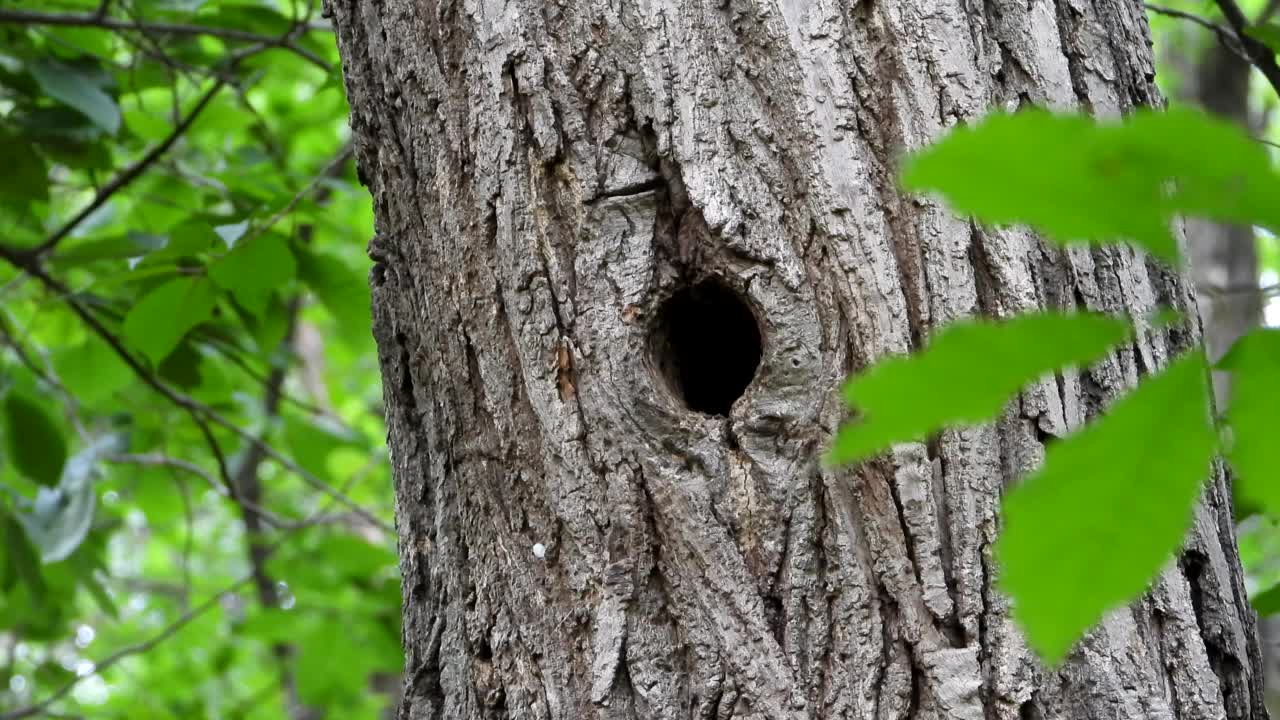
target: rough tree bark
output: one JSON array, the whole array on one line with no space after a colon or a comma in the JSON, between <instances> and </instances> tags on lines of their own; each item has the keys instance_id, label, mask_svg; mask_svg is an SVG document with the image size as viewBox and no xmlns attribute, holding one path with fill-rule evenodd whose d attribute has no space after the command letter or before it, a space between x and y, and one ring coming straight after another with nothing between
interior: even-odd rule
<instances>
[{"instance_id":1,"label":"rough tree bark","mask_svg":"<svg viewBox=\"0 0 1280 720\"><path fill-rule=\"evenodd\" d=\"M901 450L858 468L824 469L816 459L845 413L835 391L843 377L880 356L917 347L933 328L958 318L1070 305L1139 316L1161 303L1195 307L1186 281L1126 249L1058 252L1021 230L986 230L894 188L894 158L987 109L1031 102L1110 115L1157 102L1143 9L1137 0L891 0L577 0L329 0L343 61L360 168L375 200L373 302L396 484L407 661L402 718L1015 718L1264 718L1255 632L1235 556L1228 493L1221 472L1211 478L1185 551L1140 602L1109 615L1058 672L1045 671L1027 651L994 584L990 552L1001 489L1040 460L1045 442L1064 435L1196 337L1183 332L1148 334L1096 367L1033 386L997 422ZM747 302L764 343L753 381L724 417L688 409L697 382L718 388L723 377L692 374L663 303L707 278ZM733 363L752 342L708 317L713 362Z\"/></svg>"}]
</instances>

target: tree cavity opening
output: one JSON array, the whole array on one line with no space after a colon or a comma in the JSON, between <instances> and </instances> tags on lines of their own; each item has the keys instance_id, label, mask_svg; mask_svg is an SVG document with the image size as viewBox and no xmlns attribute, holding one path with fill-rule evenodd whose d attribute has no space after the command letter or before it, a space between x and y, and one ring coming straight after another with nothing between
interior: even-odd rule
<instances>
[{"instance_id":1,"label":"tree cavity opening","mask_svg":"<svg viewBox=\"0 0 1280 720\"><path fill-rule=\"evenodd\" d=\"M721 282L709 279L680 290L663 304L659 311L649 347L655 364L672 393L691 410L712 415L727 416L732 405L743 394L755 375L762 353L762 337L755 315L741 296Z\"/></svg>"}]
</instances>

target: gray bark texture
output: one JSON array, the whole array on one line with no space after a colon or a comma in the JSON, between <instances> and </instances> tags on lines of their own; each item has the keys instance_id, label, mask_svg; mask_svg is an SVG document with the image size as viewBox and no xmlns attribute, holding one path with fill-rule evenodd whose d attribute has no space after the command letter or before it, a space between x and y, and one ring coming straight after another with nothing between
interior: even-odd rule
<instances>
[{"instance_id":1,"label":"gray bark texture","mask_svg":"<svg viewBox=\"0 0 1280 720\"><path fill-rule=\"evenodd\" d=\"M1033 385L995 423L952 432L857 467L825 469L818 458L846 413L836 391L844 378L882 356L917 349L933 329L958 318L1073 306L1140 317L1162 303L1194 309L1189 283L1127 249L1057 251L1022 229L988 230L895 188L896 158L991 108L1034 103L1114 115L1157 101L1143 7L1137 0L857 0L467 0L329 0L343 62L359 165L375 201L373 303L396 485L406 645L404 720L504 718L895 719L1264 718L1257 643L1235 552L1228 488L1221 472L1211 477L1184 551L1138 603L1108 615L1058 671L1046 671L1027 650L992 579L1000 492L1041 460L1044 443L1065 435L1197 337L1184 331L1151 333L1092 368ZM724 417L688 410L663 358L662 302L706 277L745 297L763 336L763 355L751 384Z\"/></svg>"}]
</instances>

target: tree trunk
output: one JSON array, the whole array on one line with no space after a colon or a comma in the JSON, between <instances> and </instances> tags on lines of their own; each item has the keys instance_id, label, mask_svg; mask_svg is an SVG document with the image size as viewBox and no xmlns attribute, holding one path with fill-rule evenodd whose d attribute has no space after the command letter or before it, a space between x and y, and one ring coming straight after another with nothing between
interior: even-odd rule
<instances>
[{"instance_id":1,"label":"tree trunk","mask_svg":"<svg viewBox=\"0 0 1280 720\"><path fill-rule=\"evenodd\" d=\"M1058 252L1021 229L987 230L895 189L895 158L988 109L1032 102L1111 115L1156 102L1144 14L1138 0L961 3L950 0L727 0L505 0L332 0L361 170L375 201L373 303L396 484L407 660L401 718L757 718L1263 718L1257 642L1239 571L1224 476L1211 478L1184 554L1132 608L1112 613L1059 671L1046 671L1028 652L992 579L1000 490L1039 461L1046 440L1064 435L1195 338L1184 333L1150 335L1092 369L1034 385L994 424L950 433L856 468L823 468L818 457L846 412L835 391L846 376L886 353L911 351L936 327L961 317L1076 305L1138 316L1163 303L1195 307L1184 280L1127 249Z\"/></svg>"}]
</instances>

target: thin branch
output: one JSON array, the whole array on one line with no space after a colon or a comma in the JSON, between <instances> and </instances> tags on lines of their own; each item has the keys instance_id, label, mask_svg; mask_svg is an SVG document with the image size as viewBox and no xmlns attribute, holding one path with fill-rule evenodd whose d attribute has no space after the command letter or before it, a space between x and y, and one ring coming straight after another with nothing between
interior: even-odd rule
<instances>
[{"instance_id":1,"label":"thin branch","mask_svg":"<svg viewBox=\"0 0 1280 720\"><path fill-rule=\"evenodd\" d=\"M1250 61L1266 78L1276 92L1280 94L1280 65L1277 64L1275 51L1256 39L1246 34L1246 29L1251 24L1234 0L1215 0L1218 7L1235 33Z\"/></svg>"},{"instance_id":2,"label":"thin branch","mask_svg":"<svg viewBox=\"0 0 1280 720\"><path fill-rule=\"evenodd\" d=\"M328 178L336 175L338 170L345 161L351 157L354 147L348 142L339 151L317 174L280 209L255 230L254 235L259 234L269 229L294 210L301 200L313 191L319 183Z\"/></svg>"},{"instance_id":3,"label":"thin branch","mask_svg":"<svg viewBox=\"0 0 1280 720\"><path fill-rule=\"evenodd\" d=\"M289 529L301 521L283 518L263 507L251 503L243 498L234 498L226 488L203 469L193 463L154 452L153 454L120 454L107 456L103 459L108 463L134 465L148 467L159 467L181 471L199 478L221 497L237 503L251 505L253 510L276 529Z\"/></svg>"},{"instance_id":4,"label":"thin branch","mask_svg":"<svg viewBox=\"0 0 1280 720\"><path fill-rule=\"evenodd\" d=\"M1166 16L1185 20L1202 27L1214 33L1225 48L1247 63L1253 64L1253 61L1241 45L1235 32L1229 28L1210 21L1198 15L1180 10L1150 3L1144 3L1144 7L1149 11Z\"/></svg>"},{"instance_id":5,"label":"thin branch","mask_svg":"<svg viewBox=\"0 0 1280 720\"><path fill-rule=\"evenodd\" d=\"M186 132L209 103L224 86L226 81L218 79L167 137L149 151L133 164L127 167L114 177L97 192L93 200L51 234L39 245L24 252L33 258L38 257L52 250L90 215L102 206L116 193L137 179L167 151Z\"/></svg>"},{"instance_id":6,"label":"thin branch","mask_svg":"<svg viewBox=\"0 0 1280 720\"><path fill-rule=\"evenodd\" d=\"M0 23L91 28L96 28L117 31L136 31L188 36L206 36L235 41L257 43L290 51L327 72L331 70L327 62L314 53L293 43L293 37L298 31L320 30L309 25L300 26L280 38L238 29L192 24L127 20L97 14L63 14L11 9L0 10Z\"/></svg>"}]
</instances>

